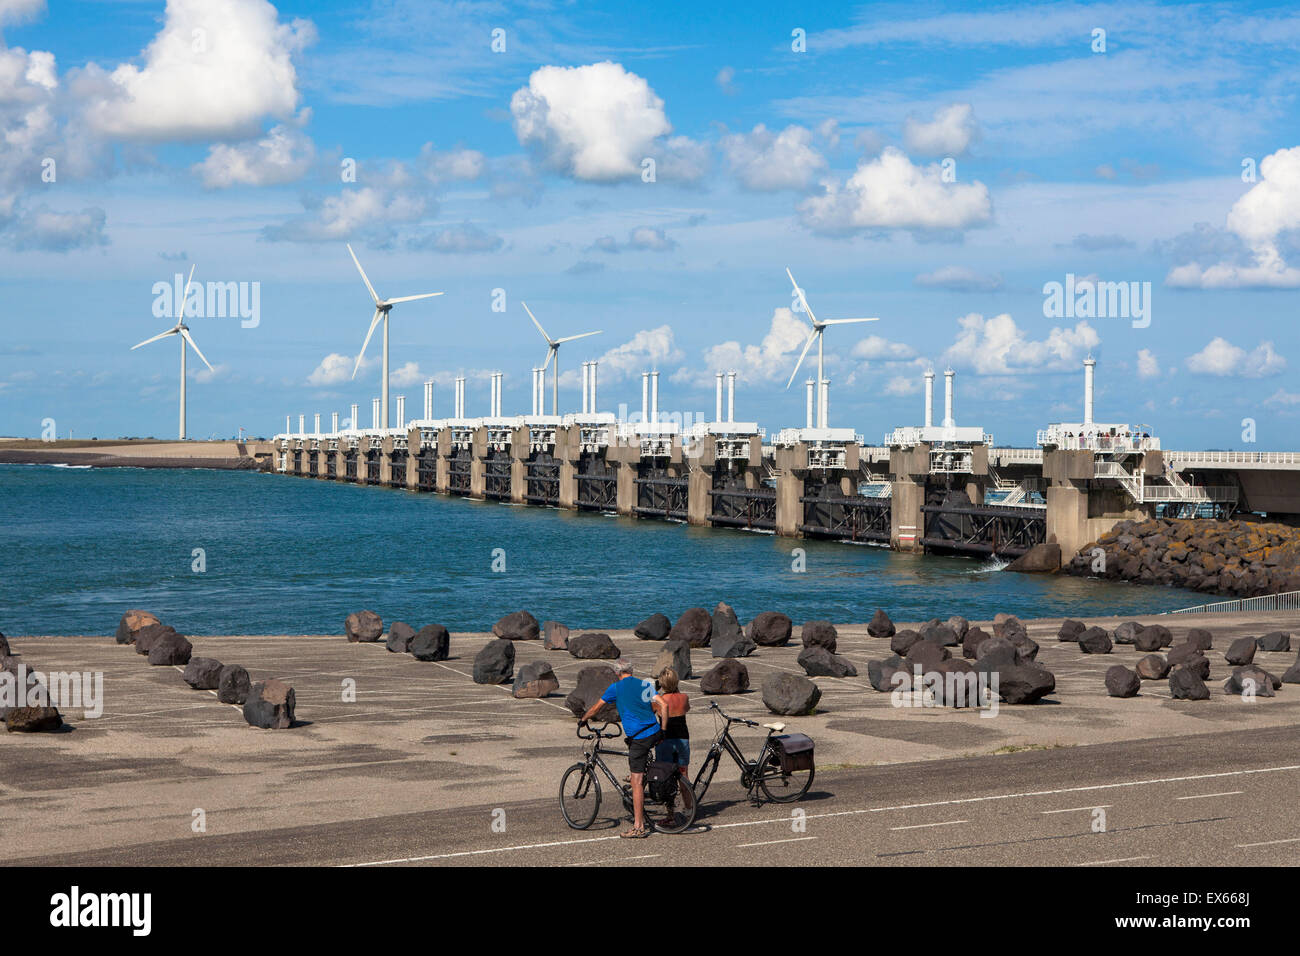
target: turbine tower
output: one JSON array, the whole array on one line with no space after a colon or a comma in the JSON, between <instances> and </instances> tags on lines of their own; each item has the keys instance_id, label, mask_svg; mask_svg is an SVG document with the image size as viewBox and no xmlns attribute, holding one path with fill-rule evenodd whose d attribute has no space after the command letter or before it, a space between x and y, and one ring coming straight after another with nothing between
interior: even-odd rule
<instances>
[{"instance_id":1,"label":"turbine tower","mask_svg":"<svg viewBox=\"0 0 1300 956\"><path fill-rule=\"evenodd\" d=\"M813 327L787 384L787 390L792 383L814 339L818 345L818 363L817 388L819 400L816 404L818 412L818 427L825 428L825 389L823 336L827 326L838 324L851 324L878 321L878 317L817 320L802 291L788 267L787 272L800 303L810 319Z\"/></svg>"},{"instance_id":2,"label":"turbine tower","mask_svg":"<svg viewBox=\"0 0 1300 956\"><path fill-rule=\"evenodd\" d=\"M369 342L377 326L382 319L383 325L382 348L382 366L380 428L385 429L389 428L389 314L394 304L438 296L444 294L440 292L384 299L379 297L352 249L349 243L347 248L375 304L375 312L352 373L352 379L355 379Z\"/></svg>"},{"instance_id":3,"label":"turbine tower","mask_svg":"<svg viewBox=\"0 0 1300 956\"><path fill-rule=\"evenodd\" d=\"M552 415L558 415L558 380L559 374L558 361L559 347L564 343L602 333L600 330L554 339L548 335L526 304L521 301L522 306L546 341L548 345L547 357L542 369L543 376L552 359L556 360L553 372L552 393Z\"/></svg>"},{"instance_id":4,"label":"turbine tower","mask_svg":"<svg viewBox=\"0 0 1300 956\"><path fill-rule=\"evenodd\" d=\"M180 346L179 439L186 440L187 406L186 396L187 386L186 378L187 370L186 344L193 348L198 356L210 370L214 370L189 333L188 327L184 323L184 313L195 265L192 265L189 277L186 282L184 292L177 307L177 318L175 326L132 347L131 351L171 335L177 335Z\"/></svg>"}]
</instances>

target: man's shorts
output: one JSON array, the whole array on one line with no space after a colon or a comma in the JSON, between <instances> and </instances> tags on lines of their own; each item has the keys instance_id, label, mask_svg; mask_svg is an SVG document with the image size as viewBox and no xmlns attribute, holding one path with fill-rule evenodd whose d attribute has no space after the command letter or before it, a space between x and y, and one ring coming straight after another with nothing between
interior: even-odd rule
<instances>
[{"instance_id":1,"label":"man's shorts","mask_svg":"<svg viewBox=\"0 0 1300 956\"><path fill-rule=\"evenodd\" d=\"M681 767L688 767L690 758L690 745L688 740L667 738L661 741L656 748L656 760L662 762L672 762Z\"/></svg>"},{"instance_id":2,"label":"man's shorts","mask_svg":"<svg viewBox=\"0 0 1300 956\"><path fill-rule=\"evenodd\" d=\"M626 738L630 772L634 774L642 774L646 772L650 753L654 747L662 738L662 731L656 731L653 735L638 739Z\"/></svg>"}]
</instances>

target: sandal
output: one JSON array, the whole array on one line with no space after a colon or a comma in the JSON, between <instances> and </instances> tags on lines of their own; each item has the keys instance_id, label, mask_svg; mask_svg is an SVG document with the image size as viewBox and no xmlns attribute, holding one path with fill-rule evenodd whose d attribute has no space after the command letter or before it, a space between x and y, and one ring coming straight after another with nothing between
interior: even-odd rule
<instances>
[{"instance_id":1,"label":"sandal","mask_svg":"<svg viewBox=\"0 0 1300 956\"><path fill-rule=\"evenodd\" d=\"M619 836L626 839L639 839L649 837L649 829L644 827L640 828L634 827L624 832Z\"/></svg>"}]
</instances>

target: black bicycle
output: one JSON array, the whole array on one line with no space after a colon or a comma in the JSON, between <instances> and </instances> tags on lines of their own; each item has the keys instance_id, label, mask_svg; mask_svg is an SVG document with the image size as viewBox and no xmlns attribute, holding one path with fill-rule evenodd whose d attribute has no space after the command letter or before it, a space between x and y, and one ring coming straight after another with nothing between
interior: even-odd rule
<instances>
[{"instance_id":1,"label":"black bicycle","mask_svg":"<svg viewBox=\"0 0 1300 956\"><path fill-rule=\"evenodd\" d=\"M562 776L559 795L561 811L567 824L574 829L584 830L591 826L599 811L602 793L599 770L620 795L626 812L633 814L633 795L631 785L621 782L603 761L602 756L628 756L627 752L604 748L601 741L622 736L622 728L618 723L589 724L590 733L583 733L583 724L578 724L577 735L580 739L596 741L585 753L585 760L569 767ZM697 806L695 793L683 774L667 781L663 792L656 798L648 774L645 783L645 818L656 831L673 834L683 832L694 822Z\"/></svg>"},{"instance_id":2,"label":"black bicycle","mask_svg":"<svg viewBox=\"0 0 1300 956\"><path fill-rule=\"evenodd\" d=\"M749 760L740 749L730 730L734 723L756 728L760 726L756 721L728 716L715 702L710 702L710 710L714 711L721 724L692 784L696 802L701 802L717 770L724 752L734 760L741 772L741 783L754 803L759 803L758 791L774 802L785 803L799 801L808 791L814 779L813 741L803 735L778 736L785 730L785 723L777 722L761 725L769 731L757 759Z\"/></svg>"}]
</instances>

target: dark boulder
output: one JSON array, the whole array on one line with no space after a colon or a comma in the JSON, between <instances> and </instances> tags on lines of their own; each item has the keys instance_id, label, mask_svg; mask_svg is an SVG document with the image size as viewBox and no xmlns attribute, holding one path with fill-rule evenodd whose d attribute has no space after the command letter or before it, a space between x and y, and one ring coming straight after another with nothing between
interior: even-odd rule
<instances>
[{"instance_id":1,"label":"dark boulder","mask_svg":"<svg viewBox=\"0 0 1300 956\"><path fill-rule=\"evenodd\" d=\"M669 639L663 645L652 667L651 678L658 679L665 669L672 668L679 678L683 680L693 678L693 673L691 665L690 646L686 641L679 639Z\"/></svg>"},{"instance_id":2,"label":"dark boulder","mask_svg":"<svg viewBox=\"0 0 1300 956\"><path fill-rule=\"evenodd\" d=\"M1078 642L1081 651L1085 654L1110 654L1113 647L1110 636L1105 629L1098 627L1089 627L1079 635Z\"/></svg>"},{"instance_id":3,"label":"dark boulder","mask_svg":"<svg viewBox=\"0 0 1300 956\"><path fill-rule=\"evenodd\" d=\"M1212 649L1213 645L1213 635L1209 630L1198 628L1193 628L1188 631L1184 643L1194 646L1203 651Z\"/></svg>"},{"instance_id":4,"label":"dark boulder","mask_svg":"<svg viewBox=\"0 0 1300 956\"><path fill-rule=\"evenodd\" d=\"M597 632L581 634L571 639L568 644L568 652L577 659L617 660L620 656L620 651L608 634Z\"/></svg>"},{"instance_id":5,"label":"dark boulder","mask_svg":"<svg viewBox=\"0 0 1300 956\"><path fill-rule=\"evenodd\" d=\"M1280 683L1295 684L1300 684L1300 657L1282 675L1280 679Z\"/></svg>"},{"instance_id":6,"label":"dark boulder","mask_svg":"<svg viewBox=\"0 0 1300 956\"><path fill-rule=\"evenodd\" d=\"M348 615L345 621L345 634L349 642L377 642L383 634L383 622L381 616L367 609Z\"/></svg>"},{"instance_id":7,"label":"dark boulder","mask_svg":"<svg viewBox=\"0 0 1300 956\"><path fill-rule=\"evenodd\" d=\"M1145 656L1139 660L1136 666L1136 671L1143 680L1157 680L1166 678L1171 667L1163 655L1153 653Z\"/></svg>"},{"instance_id":8,"label":"dark boulder","mask_svg":"<svg viewBox=\"0 0 1300 956\"><path fill-rule=\"evenodd\" d=\"M788 615L779 612L765 611L757 615L748 625L747 635L757 646L784 646L789 643L792 633L792 620Z\"/></svg>"},{"instance_id":9,"label":"dark boulder","mask_svg":"<svg viewBox=\"0 0 1300 956\"><path fill-rule=\"evenodd\" d=\"M967 659L975 659L978 654L978 647L993 636L980 628L976 627L968 630L963 640L963 657Z\"/></svg>"},{"instance_id":10,"label":"dark boulder","mask_svg":"<svg viewBox=\"0 0 1300 956\"><path fill-rule=\"evenodd\" d=\"M1159 651L1170 645L1164 644L1161 633L1154 627L1143 627L1140 631L1136 632L1132 642L1136 650L1141 653L1149 653Z\"/></svg>"},{"instance_id":11,"label":"dark boulder","mask_svg":"<svg viewBox=\"0 0 1300 956\"><path fill-rule=\"evenodd\" d=\"M545 661L533 661L523 665L518 671L513 681L512 694L517 699L543 698L559 690L559 683L550 664Z\"/></svg>"},{"instance_id":12,"label":"dark boulder","mask_svg":"<svg viewBox=\"0 0 1300 956\"><path fill-rule=\"evenodd\" d=\"M721 634L715 629L711 639L710 646L713 658L733 658L749 656L757 649L757 644L738 629L732 633L731 628L725 628Z\"/></svg>"},{"instance_id":13,"label":"dark boulder","mask_svg":"<svg viewBox=\"0 0 1300 956\"><path fill-rule=\"evenodd\" d=\"M766 678L762 684L761 693L764 704L773 713L780 715L807 715L813 713L821 696L821 690L814 682L803 676L781 672L773 674Z\"/></svg>"},{"instance_id":14,"label":"dark boulder","mask_svg":"<svg viewBox=\"0 0 1300 956\"><path fill-rule=\"evenodd\" d=\"M974 665L962 658L950 658L941 662L938 668L933 690L937 702L946 707L974 707L982 704L978 673Z\"/></svg>"},{"instance_id":15,"label":"dark boulder","mask_svg":"<svg viewBox=\"0 0 1300 956\"><path fill-rule=\"evenodd\" d=\"M567 650L570 631L566 625L553 621L546 621L543 626L543 647L547 650Z\"/></svg>"},{"instance_id":16,"label":"dark boulder","mask_svg":"<svg viewBox=\"0 0 1300 956\"><path fill-rule=\"evenodd\" d=\"M582 667L578 674L575 689L565 698L565 705L576 717L581 718L589 708L596 704L606 689L617 680L617 675L613 667L601 664ZM593 719L597 721L618 721L618 712L614 703L605 703Z\"/></svg>"},{"instance_id":17,"label":"dark boulder","mask_svg":"<svg viewBox=\"0 0 1300 956\"><path fill-rule=\"evenodd\" d=\"M1028 549L1025 553L1008 564L1006 570L1015 572L1028 573L1055 573L1061 569L1062 561L1062 554L1060 546L1057 542L1052 541L1035 545Z\"/></svg>"},{"instance_id":18,"label":"dark boulder","mask_svg":"<svg viewBox=\"0 0 1300 956\"><path fill-rule=\"evenodd\" d=\"M830 622L822 620L808 621L803 624L801 632L801 640L804 647L815 646L820 646L825 648L833 654L837 648L837 632L835 628Z\"/></svg>"},{"instance_id":19,"label":"dark boulder","mask_svg":"<svg viewBox=\"0 0 1300 956\"><path fill-rule=\"evenodd\" d=\"M537 640L540 636L540 626L536 617L526 610L520 610L508 614L499 619L493 626L492 633L496 638L509 640Z\"/></svg>"},{"instance_id":20,"label":"dark boulder","mask_svg":"<svg viewBox=\"0 0 1300 956\"><path fill-rule=\"evenodd\" d=\"M428 662L433 661L440 661L448 659L450 648L450 636L448 631L444 626L437 624L431 624L423 627L411 640L408 648L409 652L416 660Z\"/></svg>"},{"instance_id":21,"label":"dark boulder","mask_svg":"<svg viewBox=\"0 0 1300 956\"><path fill-rule=\"evenodd\" d=\"M174 631L158 637L152 644L148 654L148 663L153 666L179 666L188 664L191 659L193 647L190 641Z\"/></svg>"},{"instance_id":22,"label":"dark boulder","mask_svg":"<svg viewBox=\"0 0 1300 956\"><path fill-rule=\"evenodd\" d=\"M7 639L3 633L0 633L0 660L11 655L11 649Z\"/></svg>"},{"instance_id":23,"label":"dark boulder","mask_svg":"<svg viewBox=\"0 0 1300 956\"><path fill-rule=\"evenodd\" d=\"M868 635L875 638L888 638L894 636L896 629L888 614L881 609L877 609L868 625Z\"/></svg>"},{"instance_id":24,"label":"dark boulder","mask_svg":"<svg viewBox=\"0 0 1300 956\"><path fill-rule=\"evenodd\" d=\"M134 644L136 653L147 656L155 643L163 637L170 634L178 634L173 627L161 624L145 625L136 632Z\"/></svg>"},{"instance_id":25,"label":"dark boulder","mask_svg":"<svg viewBox=\"0 0 1300 956\"><path fill-rule=\"evenodd\" d=\"M1139 692L1141 687L1141 681L1139 675L1126 667L1117 664L1107 668L1104 681L1108 695L1112 697L1125 698L1135 697Z\"/></svg>"},{"instance_id":26,"label":"dark boulder","mask_svg":"<svg viewBox=\"0 0 1300 956\"><path fill-rule=\"evenodd\" d=\"M1189 670L1196 674L1201 680L1208 680L1210 675L1210 662L1204 655L1199 653L1189 657L1175 667L1171 667L1171 672L1174 670L1185 669Z\"/></svg>"},{"instance_id":27,"label":"dark boulder","mask_svg":"<svg viewBox=\"0 0 1300 956\"><path fill-rule=\"evenodd\" d=\"M891 692L900 686L904 688L910 687L910 672L905 663L895 658L887 660L873 660L868 662L867 669L868 680L875 690L883 692ZM895 679L895 674L901 674L902 678Z\"/></svg>"},{"instance_id":28,"label":"dark boulder","mask_svg":"<svg viewBox=\"0 0 1300 956\"><path fill-rule=\"evenodd\" d=\"M746 638L733 608L724 602L719 602L715 608L711 617L711 632L710 645L715 648L714 657L728 657L745 656L745 653L717 653L716 648L720 643L729 651L734 650L739 642L749 644L751 653L755 644Z\"/></svg>"},{"instance_id":29,"label":"dark boulder","mask_svg":"<svg viewBox=\"0 0 1300 956\"><path fill-rule=\"evenodd\" d=\"M1260 651L1270 652L1289 652L1291 648L1290 633L1276 631L1257 638L1256 642Z\"/></svg>"},{"instance_id":30,"label":"dark boulder","mask_svg":"<svg viewBox=\"0 0 1300 956\"><path fill-rule=\"evenodd\" d=\"M3 717L6 730L11 733L30 733L55 732L61 729L63 725L61 716L56 708L51 706L19 706L5 709Z\"/></svg>"},{"instance_id":31,"label":"dark boulder","mask_svg":"<svg viewBox=\"0 0 1300 956\"><path fill-rule=\"evenodd\" d=\"M953 630L957 635L959 644L963 642L970 628L969 622L966 618L959 616L952 616L946 621L947 626Z\"/></svg>"},{"instance_id":32,"label":"dark boulder","mask_svg":"<svg viewBox=\"0 0 1300 956\"><path fill-rule=\"evenodd\" d=\"M218 689L220 677L224 667L222 663L216 659L200 657L192 657L188 663L182 675L182 679L194 689L203 690L214 690Z\"/></svg>"},{"instance_id":33,"label":"dark boulder","mask_svg":"<svg viewBox=\"0 0 1300 956\"><path fill-rule=\"evenodd\" d=\"M1173 643L1173 636L1171 631L1163 625L1156 624L1144 627L1140 638L1135 638L1135 645L1139 645L1137 649L1142 650L1140 639L1144 639L1149 642L1153 639L1157 641L1158 645L1149 649L1153 651L1171 647Z\"/></svg>"},{"instance_id":34,"label":"dark boulder","mask_svg":"<svg viewBox=\"0 0 1300 956\"><path fill-rule=\"evenodd\" d=\"M976 652L976 661L983 665L979 670L996 669L1013 666L1020 662L1019 654L1015 645L1005 638L997 637L991 637L980 643Z\"/></svg>"},{"instance_id":35,"label":"dark boulder","mask_svg":"<svg viewBox=\"0 0 1300 956\"><path fill-rule=\"evenodd\" d=\"M1126 645L1131 645L1135 644L1137 635L1144 630L1144 625L1138 622L1131 621L1120 624L1114 629L1113 638L1115 644ZM1153 651L1159 648L1152 648Z\"/></svg>"},{"instance_id":36,"label":"dark boulder","mask_svg":"<svg viewBox=\"0 0 1300 956\"><path fill-rule=\"evenodd\" d=\"M922 639L930 641L946 647L961 646L961 638L951 626L936 619L926 623L919 630Z\"/></svg>"},{"instance_id":37,"label":"dark boulder","mask_svg":"<svg viewBox=\"0 0 1300 956\"><path fill-rule=\"evenodd\" d=\"M919 666L923 673L930 673L938 670L940 664L944 661L950 659L951 655L947 648L932 641L923 640L914 643L909 649L905 658L910 669Z\"/></svg>"},{"instance_id":38,"label":"dark boulder","mask_svg":"<svg viewBox=\"0 0 1300 956\"><path fill-rule=\"evenodd\" d=\"M1068 619L1063 622L1058 632L1058 640L1062 642L1077 642L1080 635L1088 628L1082 621Z\"/></svg>"},{"instance_id":39,"label":"dark boulder","mask_svg":"<svg viewBox=\"0 0 1300 956\"><path fill-rule=\"evenodd\" d=\"M1194 645L1184 642L1169 649L1166 656L1169 667L1177 667L1198 656L1204 656L1202 650Z\"/></svg>"},{"instance_id":40,"label":"dark boulder","mask_svg":"<svg viewBox=\"0 0 1300 956\"><path fill-rule=\"evenodd\" d=\"M896 632L890 639L890 649L893 653L901 656L907 653L911 646L922 639L921 635L917 631L907 629Z\"/></svg>"},{"instance_id":41,"label":"dark boulder","mask_svg":"<svg viewBox=\"0 0 1300 956\"><path fill-rule=\"evenodd\" d=\"M668 639L677 639L684 640L693 648L709 646L712 630L712 618L708 611L703 608L695 607L684 612L670 630Z\"/></svg>"},{"instance_id":42,"label":"dark boulder","mask_svg":"<svg viewBox=\"0 0 1300 956\"><path fill-rule=\"evenodd\" d=\"M139 630L150 625L156 625L161 623L157 616L147 611L133 609L125 612L120 620L115 636L117 644L131 644L135 642L135 637Z\"/></svg>"},{"instance_id":43,"label":"dark boulder","mask_svg":"<svg viewBox=\"0 0 1300 956\"><path fill-rule=\"evenodd\" d=\"M1010 639L1015 634L1027 634L1024 624L1014 615L1002 613L995 615L993 629L994 636Z\"/></svg>"},{"instance_id":44,"label":"dark boulder","mask_svg":"<svg viewBox=\"0 0 1300 956\"><path fill-rule=\"evenodd\" d=\"M1225 694L1261 697L1275 697L1275 689L1281 686L1280 680L1260 667L1253 665L1248 665L1234 668L1230 676L1223 685Z\"/></svg>"},{"instance_id":45,"label":"dark boulder","mask_svg":"<svg viewBox=\"0 0 1300 956\"><path fill-rule=\"evenodd\" d=\"M803 649L796 660L808 676L824 676L841 678L858 676L853 664L845 658L826 650L824 647L814 645Z\"/></svg>"},{"instance_id":46,"label":"dark boulder","mask_svg":"<svg viewBox=\"0 0 1300 956\"><path fill-rule=\"evenodd\" d=\"M1025 663L1002 668L995 672L998 676L996 691L1004 703L1016 705L1034 703L1055 690L1055 678L1051 672L1035 663Z\"/></svg>"},{"instance_id":47,"label":"dark boulder","mask_svg":"<svg viewBox=\"0 0 1300 956\"><path fill-rule=\"evenodd\" d=\"M672 624L668 617L661 613L654 613L638 624L634 630L634 636L639 639L659 641L666 640L672 628Z\"/></svg>"},{"instance_id":48,"label":"dark boulder","mask_svg":"<svg viewBox=\"0 0 1300 956\"><path fill-rule=\"evenodd\" d=\"M1252 663L1258 646L1253 638L1243 637L1232 641L1224 655L1226 661L1232 665L1247 665Z\"/></svg>"},{"instance_id":49,"label":"dark boulder","mask_svg":"<svg viewBox=\"0 0 1300 956\"><path fill-rule=\"evenodd\" d=\"M719 662L703 675L700 680L700 689L703 694L720 695L744 693L749 690L749 676L746 666L737 660L728 659Z\"/></svg>"},{"instance_id":50,"label":"dark boulder","mask_svg":"<svg viewBox=\"0 0 1300 956\"><path fill-rule=\"evenodd\" d=\"M409 651L410 644L416 633L414 629L408 623L398 621L390 625L389 632L385 644L387 650L394 653L405 653Z\"/></svg>"},{"instance_id":51,"label":"dark boulder","mask_svg":"<svg viewBox=\"0 0 1300 956\"><path fill-rule=\"evenodd\" d=\"M251 680L245 668L239 665L227 665L222 668L218 682L218 699L221 703L237 705L244 705L251 690Z\"/></svg>"},{"instance_id":52,"label":"dark boulder","mask_svg":"<svg viewBox=\"0 0 1300 956\"><path fill-rule=\"evenodd\" d=\"M246 722L253 726L265 729L287 729L294 723L295 695L293 688L287 683L278 679L263 682L259 682L253 686L243 706L243 712Z\"/></svg>"},{"instance_id":53,"label":"dark boulder","mask_svg":"<svg viewBox=\"0 0 1300 956\"><path fill-rule=\"evenodd\" d=\"M1172 698L1176 700L1210 700L1210 693L1202 678L1192 670L1186 667L1180 667L1171 671L1169 678L1169 688Z\"/></svg>"},{"instance_id":54,"label":"dark boulder","mask_svg":"<svg viewBox=\"0 0 1300 956\"><path fill-rule=\"evenodd\" d=\"M513 642L507 639L498 638L488 642L475 656L473 663L473 681L478 684L496 685L510 682L513 677L515 654Z\"/></svg>"}]
</instances>

